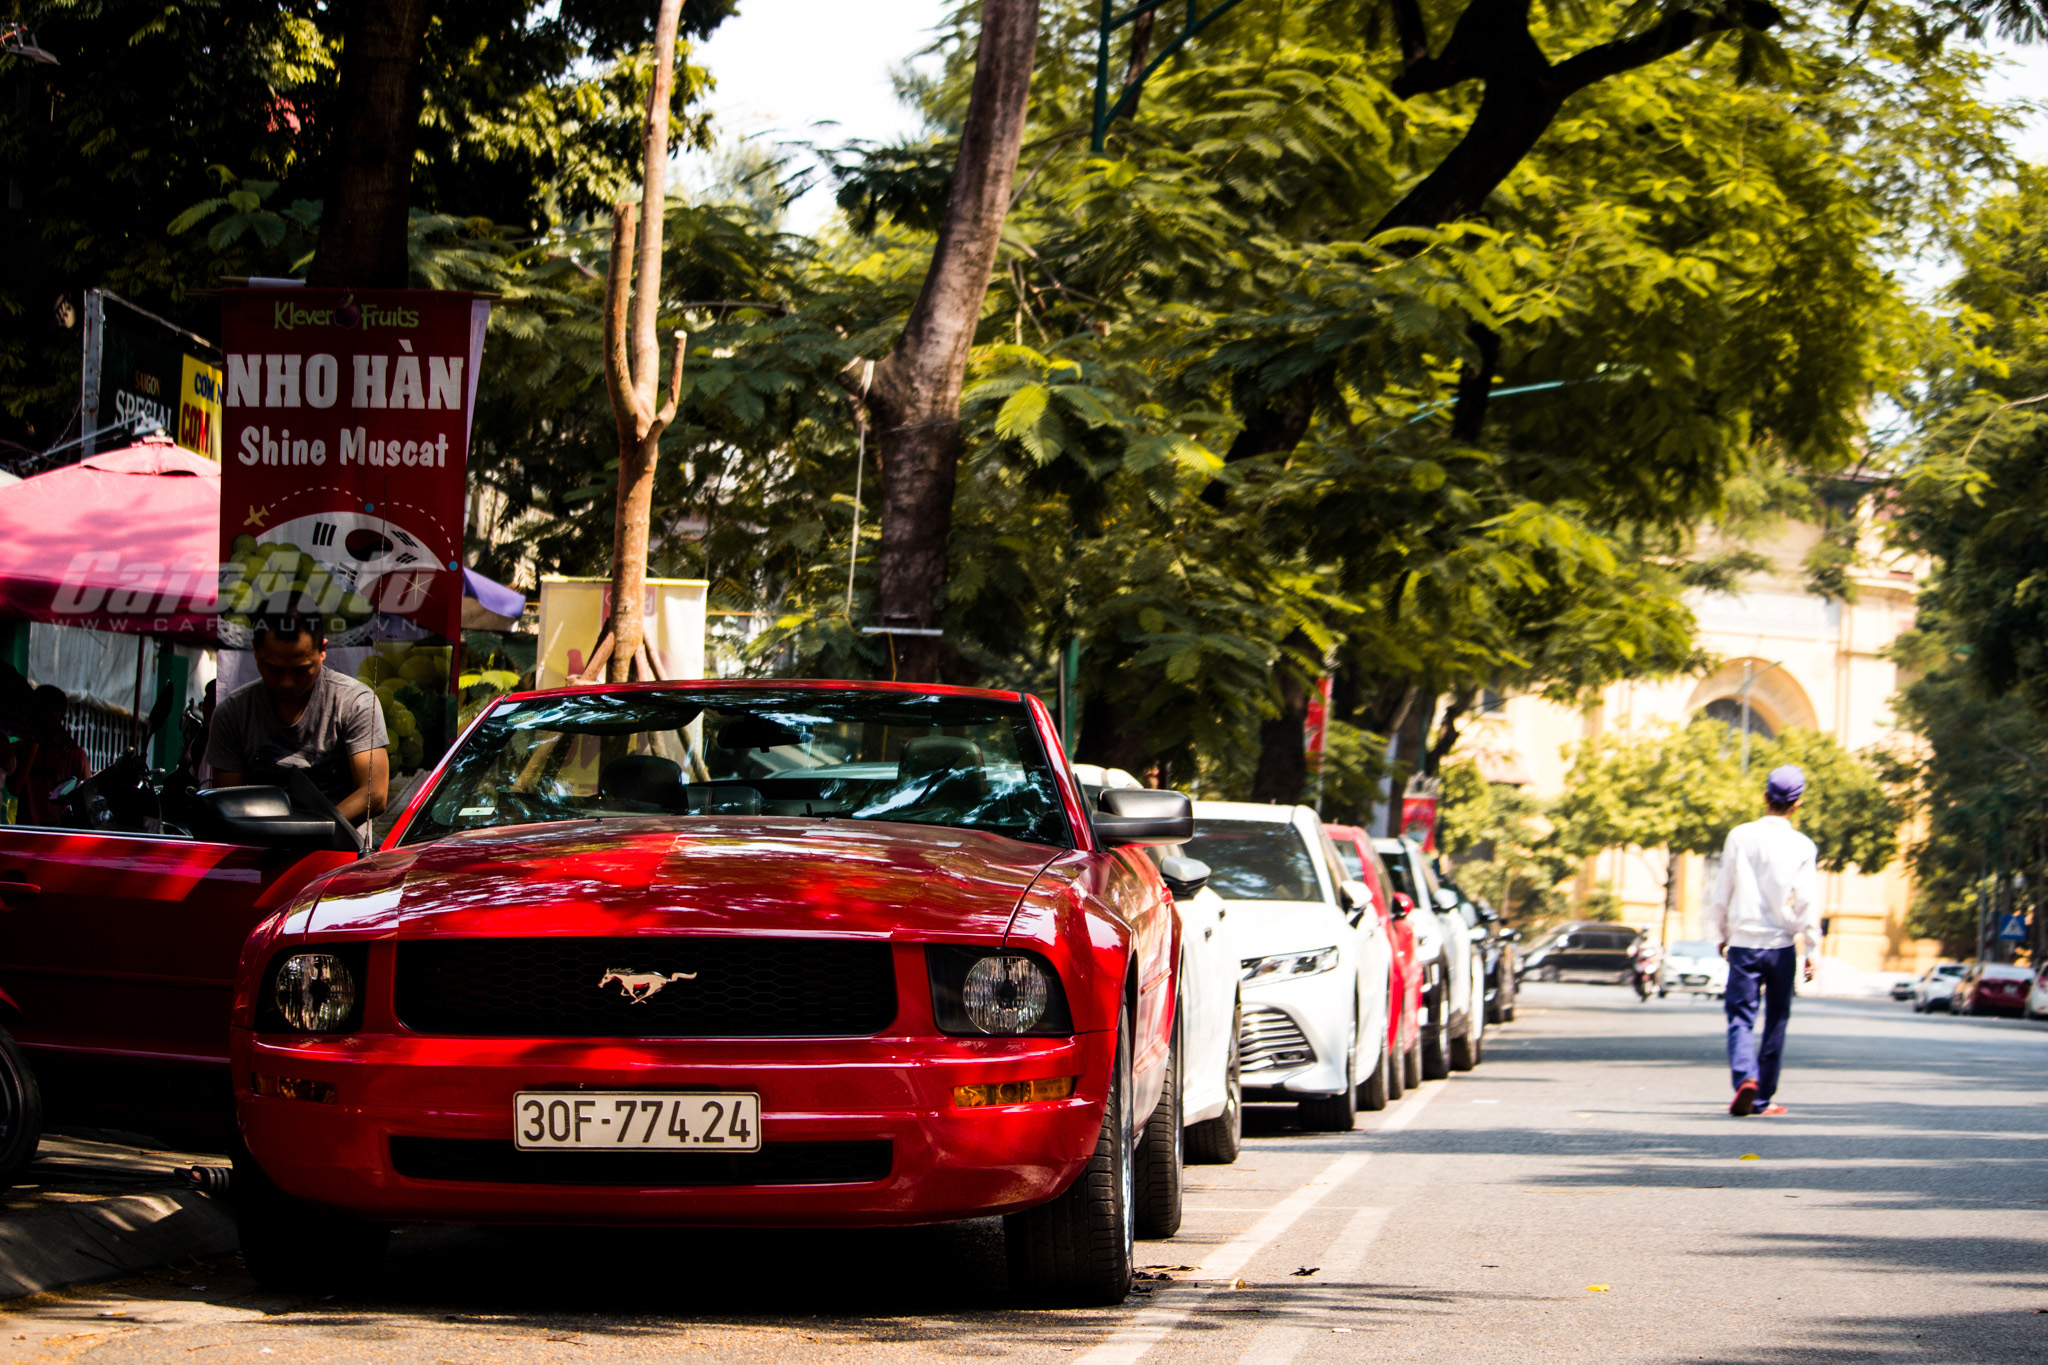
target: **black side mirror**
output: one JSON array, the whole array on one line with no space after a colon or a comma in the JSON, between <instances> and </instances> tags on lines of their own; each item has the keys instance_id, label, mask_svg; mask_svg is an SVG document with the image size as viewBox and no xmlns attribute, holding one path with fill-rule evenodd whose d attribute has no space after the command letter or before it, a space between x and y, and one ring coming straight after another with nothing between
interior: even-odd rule
<instances>
[{"instance_id":1,"label":"black side mirror","mask_svg":"<svg viewBox=\"0 0 2048 1365\"><path fill-rule=\"evenodd\" d=\"M1191 799L1183 793L1165 790L1119 788L1102 790L1091 824L1097 840L1108 846L1186 842L1194 836L1194 819Z\"/></svg>"},{"instance_id":2,"label":"black side mirror","mask_svg":"<svg viewBox=\"0 0 2048 1365\"><path fill-rule=\"evenodd\" d=\"M1406 893L1397 891L1392 894L1392 906L1389 917L1397 921L1407 919L1413 912L1416 903Z\"/></svg>"},{"instance_id":3,"label":"black side mirror","mask_svg":"<svg viewBox=\"0 0 2048 1365\"><path fill-rule=\"evenodd\" d=\"M352 831L345 833L333 818L296 809L283 789L275 786L242 786L204 790L195 794L192 825L195 837L204 841L230 843L297 852L328 850L358 851Z\"/></svg>"},{"instance_id":4,"label":"black side mirror","mask_svg":"<svg viewBox=\"0 0 2048 1365\"><path fill-rule=\"evenodd\" d=\"M1160 860L1159 868L1163 880L1176 900L1191 897L1203 889L1211 875L1211 868L1203 861L1183 856L1168 856Z\"/></svg>"}]
</instances>

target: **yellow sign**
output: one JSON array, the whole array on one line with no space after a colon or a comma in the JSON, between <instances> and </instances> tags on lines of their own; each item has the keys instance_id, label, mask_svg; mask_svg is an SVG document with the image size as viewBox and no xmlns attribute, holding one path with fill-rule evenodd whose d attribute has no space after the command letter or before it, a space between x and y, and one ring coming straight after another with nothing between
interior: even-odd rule
<instances>
[{"instance_id":1,"label":"yellow sign","mask_svg":"<svg viewBox=\"0 0 2048 1365\"><path fill-rule=\"evenodd\" d=\"M177 442L181 446L217 462L221 459L221 392L223 376L221 371L188 355L183 357L179 399Z\"/></svg>"},{"instance_id":2,"label":"yellow sign","mask_svg":"<svg viewBox=\"0 0 2048 1365\"><path fill-rule=\"evenodd\" d=\"M610 580L544 576L540 582L538 688L561 687L583 671L610 615ZM692 679L704 677L707 580L648 579L643 614L656 667L664 679Z\"/></svg>"}]
</instances>

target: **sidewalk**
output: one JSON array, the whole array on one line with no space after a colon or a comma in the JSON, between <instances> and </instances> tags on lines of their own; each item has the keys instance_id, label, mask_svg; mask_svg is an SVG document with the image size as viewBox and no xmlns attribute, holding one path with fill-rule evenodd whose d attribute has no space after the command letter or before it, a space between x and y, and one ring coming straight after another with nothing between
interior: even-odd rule
<instances>
[{"instance_id":1,"label":"sidewalk","mask_svg":"<svg viewBox=\"0 0 2048 1365\"><path fill-rule=\"evenodd\" d=\"M125 1135L96 1130L62 1130L43 1135L39 1157L21 1182L0 1195L0 1301L192 1259L232 1254L238 1247L232 1214L221 1204L191 1190L180 1172L191 1165L227 1165L225 1156L177 1153L127 1144Z\"/></svg>"}]
</instances>

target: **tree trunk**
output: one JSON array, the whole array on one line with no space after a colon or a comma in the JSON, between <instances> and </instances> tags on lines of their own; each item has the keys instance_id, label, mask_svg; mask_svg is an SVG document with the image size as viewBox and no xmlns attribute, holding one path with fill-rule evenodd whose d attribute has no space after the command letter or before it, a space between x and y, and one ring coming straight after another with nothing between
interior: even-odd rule
<instances>
[{"instance_id":1,"label":"tree trunk","mask_svg":"<svg viewBox=\"0 0 2048 1365\"><path fill-rule=\"evenodd\" d=\"M678 331L667 402L658 412L655 408L660 363L656 326L659 310L669 122L676 38L684 0L661 0L655 34L655 67L644 126L642 192L637 233L631 204L615 204L605 315L605 374L619 438L620 462L613 559L611 629L614 645L607 664L609 681L626 682L643 655L644 629L643 613L652 500L661 435L676 413L682 369L684 338Z\"/></svg>"},{"instance_id":2,"label":"tree trunk","mask_svg":"<svg viewBox=\"0 0 2048 1365\"><path fill-rule=\"evenodd\" d=\"M1283 642L1281 659L1275 666L1281 713L1260 725L1260 753L1253 780L1251 801L1295 805L1303 799L1307 783L1306 728L1311 688L1289 656L1314 649L1311 641L1298 629Z\"/></svg>"},{"instance_id":3,"label":"tree trunk","mask_svg":"<svg viewBox=\"0 0 2048 1365\"><path fill-rule=\"evenodd\" d=\"M404 288L409 280L408 234L412 164L423 95L423 54L430 13L429 0L352 0L340 60L339 107L330 154L333 158L318 247L310 271L310 283L319 287Z\"/></svg>"},{"instance_id":4,"label":"tree trunk","mask_svg":"<svg viewBox=\"0 0 2048 1365\"><path fill-rule=\"evenodd\" d=\"M944 583L957 467L962 446L958 414L964 375L998 247L1024 132L1038 21L1038 0L985 0L975 71L956 168L928 274L896 348L876 367L869 397L883 468L882 522L876 574L880 626L931 630ZM892 638L895 677L928 682L937 678L945 651L935 636L901 635Z\"/></svg>"}]
</instances>

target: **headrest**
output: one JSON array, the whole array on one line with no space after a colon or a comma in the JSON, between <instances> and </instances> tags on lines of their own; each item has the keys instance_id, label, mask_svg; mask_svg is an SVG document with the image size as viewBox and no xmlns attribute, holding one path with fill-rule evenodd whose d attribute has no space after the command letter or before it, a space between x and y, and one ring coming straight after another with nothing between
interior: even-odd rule
<instances>
[{"instance_id":1,"label":"headrest","mask_svg":"<svg viewBox=\"0 0 2048 1365\"><path fill-rule=\"evenodd\" d=\"M606 764L600 775L600 792L604 797L647 804L663 810L682 810L686 801L680 765L676 761L654 755L625 755Z\"/></svg>"},{"instance_id":2,"label":"headrest","mask_svg":"<svg viewBox=\"0 0 2048 1365\"><path fill-rule=\"evenodd\" d=\"M948 771L980 770L984 764L979 746L967 739L945 736L927 736L912 740L906 745L899 761L899 776L906 778Z\"/></svg>"}]
</instances>

